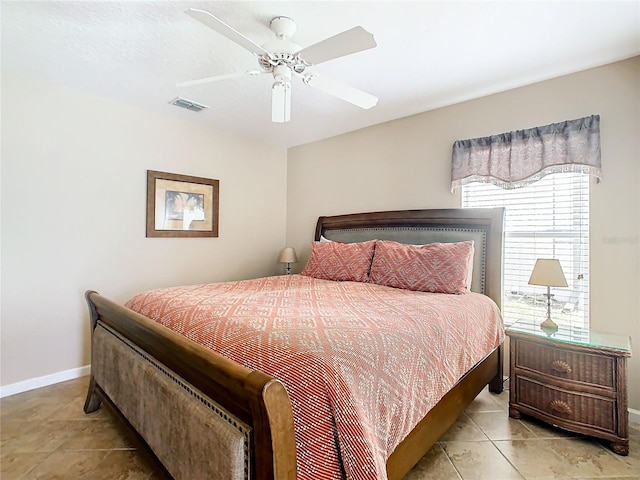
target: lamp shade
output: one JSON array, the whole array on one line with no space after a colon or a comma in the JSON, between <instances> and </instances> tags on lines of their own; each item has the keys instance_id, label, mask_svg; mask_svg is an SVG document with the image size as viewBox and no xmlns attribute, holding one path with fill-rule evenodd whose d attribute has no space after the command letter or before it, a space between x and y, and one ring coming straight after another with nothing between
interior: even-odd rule
<instances>
[{"instance_id":1,"label":"lamp shade","mask_svg":"<svg viewBox=\"0 0 640 480\"><path fill-rule=\"evenodd\" d=\"M528 283L532 285L537 285L553 287L567 287L568 285L561 266L559 260L555 259L537 259L532 272Z\"/></svg>"},{"instance_id":2,"label":"lamp shade","mask_svg":"<svg viewBox=\"0 0 640 480\"><path fill-rule=\"evenodd\" d=\"M294 248L292 247L286 247L284 248L283 248L280 254L278 261L280 263L297 263L298 259Z\"/></svg>"}]
</instances>

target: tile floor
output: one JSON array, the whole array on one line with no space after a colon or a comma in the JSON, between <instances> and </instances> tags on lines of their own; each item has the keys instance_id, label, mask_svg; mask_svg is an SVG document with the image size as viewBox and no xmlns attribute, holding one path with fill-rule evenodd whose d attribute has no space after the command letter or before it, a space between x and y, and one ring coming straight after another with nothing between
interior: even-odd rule
<instances>
[{"instance_id":1,"label":"tile floor","mask_svg":"<svg viewBox=\"0 0 640 480\"><path fill-rule=\"evenodd\" d=\"M85 415L82 410L88 381L87 377L4 398L0 402L0 479L5 480L61 479L70 480L170 480L170 478L111 412L103 407L96 413ZM405 478L405 480L536 479L592 479L599 478L640 480L640 426L632 425L629 457L620 457L607 450L600 442L562 432L534 421L510 419L507 414L508 391L496 396L484 390L456 423Z\"/></svg>"}]
</instances>

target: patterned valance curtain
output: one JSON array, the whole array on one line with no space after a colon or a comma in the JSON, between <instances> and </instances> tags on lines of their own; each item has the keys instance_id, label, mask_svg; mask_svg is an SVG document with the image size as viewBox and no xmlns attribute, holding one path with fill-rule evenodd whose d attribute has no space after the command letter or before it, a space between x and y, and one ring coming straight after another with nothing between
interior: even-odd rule
<instances>
[{"instance_id":1,"label":"patterned valance curtain","mask_svg":"<svg viewBox=\"0 0 640 480\"><path fill-rule=\"evenodd\" d=\"M519 188L535 182L548 174L559 172L577 172L589 174L601 180L601 164L599 115L591 116L524 130L519 130L487 137L456 141L453 146L452 165L452 190L459 186L474 182L491 183L505 189Z\"/></svg>"}]
</instances>

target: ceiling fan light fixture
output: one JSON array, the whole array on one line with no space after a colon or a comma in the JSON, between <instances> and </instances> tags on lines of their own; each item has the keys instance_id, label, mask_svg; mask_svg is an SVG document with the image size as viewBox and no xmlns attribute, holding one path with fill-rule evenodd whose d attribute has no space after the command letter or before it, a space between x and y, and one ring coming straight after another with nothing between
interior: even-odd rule
<instances>
[{"instance_id":1,"label":"ceiling fan light fixture","mask_svg":"<svg viewBox=\"0 0 640 480\"><path fill-rule=\"evenodd\" d=\"M286 83L290 82L291 78L291 70L288 66L284 65L278 65L272 68L274 69L272 71L275 82Z\"/></svg>"},{"instance_id":2,"label":"ceiling fan light fixture","mask_svg":"<svg viewBox=\"0 0 640 480\"><path fill-rule=\"evenodd\" d=\"M272 121L276 123L282 123L290 121L291 105L291 86L289 82L275 82L272 87Z\"/></svg>"}]
</instances>

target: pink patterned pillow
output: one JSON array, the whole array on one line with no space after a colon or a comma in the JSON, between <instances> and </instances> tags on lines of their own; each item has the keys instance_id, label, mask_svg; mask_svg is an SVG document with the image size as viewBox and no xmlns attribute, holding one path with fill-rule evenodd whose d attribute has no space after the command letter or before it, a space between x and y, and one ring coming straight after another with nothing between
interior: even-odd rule
<instances>
[{"instance_id":1,"label":"pink patterned pillow","mask_svg":"<svg viewBox=\"0 0 640 480\"><path fill-rule=\"evenodd\" d=\"M374 257L372 263L369 281L377 284L417 291L455 294L468 292L471 275L474 247L473 242L469 241L454 243L435 243L419 246L403 244L391 241L377 241Z\"/></svg>"},{"instance_id":2,"label":"pink patterned pillow","mask_svg":"<svg viewBox=\"0 0 640 480\"><path fill-rule=\"evenodd\" d=\"M353 243L329 242L313 242L311 255L302 273L304 275L327 280L367 282L376 241L372 241Z\"/></svg>"}]
</instances>

